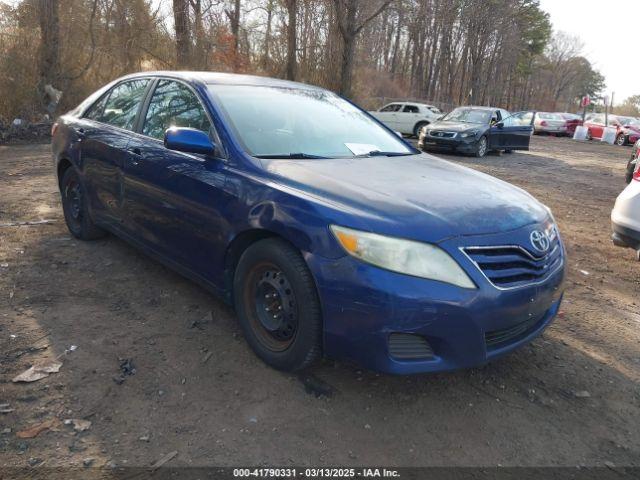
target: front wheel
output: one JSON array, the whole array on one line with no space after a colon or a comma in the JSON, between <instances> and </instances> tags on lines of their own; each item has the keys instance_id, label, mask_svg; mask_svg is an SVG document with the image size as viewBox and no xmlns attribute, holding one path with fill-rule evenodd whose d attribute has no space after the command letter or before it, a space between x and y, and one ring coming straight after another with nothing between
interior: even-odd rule
<instances>
[{"instance_id":1,"label":"front wheel","mask_svg":"<svg viewBox=\"0 0 640 480\"><path fill-rule=\"evenodd\" d=\"M299 371L317 361L321 354L322 325L320 303L313 278L301 254L287 242L279 239L264 239L250 246L241 257L234 276L233 291L234 303L239 322L247 341L254 351L264 362L277 369L287 371Z\"/></svg>"},{"instance_id":2,"label":"front wheel","mask_svg":"<svg viewBox=\"0 0 640 480\"><path fill-rule=\"evenodd\" d=\"M488 145L486 136L482 136L478 141L476 144L475 152L474 153L475 157L480 158L484 157L487 153Z\"/></svg>"},{"instance_id":3,"label":"front wheel","mask_svg":"<svg viewBox=\"0 0 640 480\"><path fill-rule=\"evenodd\" d=\"M616 141L615 143L620 146L624 146L626 143L626 139L625 135L621 133L616 137Z\"/></svg>"}]
</instances>

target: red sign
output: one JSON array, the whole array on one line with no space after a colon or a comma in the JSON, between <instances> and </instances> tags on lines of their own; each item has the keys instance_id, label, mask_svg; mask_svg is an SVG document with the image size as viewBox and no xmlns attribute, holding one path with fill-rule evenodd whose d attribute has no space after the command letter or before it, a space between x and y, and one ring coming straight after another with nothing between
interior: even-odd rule
<instances>
[{"instance_id":1,"label":"red sign","mask_svg":"<svg viewBox=\"0 0 640 480\"><path fill-rule=\"evenodd\" d=\"M585 95L587 96L582 97L581 103L581 107L585 107L589 105L591 103L589 95Z\"/></svg>"}]
</instances>

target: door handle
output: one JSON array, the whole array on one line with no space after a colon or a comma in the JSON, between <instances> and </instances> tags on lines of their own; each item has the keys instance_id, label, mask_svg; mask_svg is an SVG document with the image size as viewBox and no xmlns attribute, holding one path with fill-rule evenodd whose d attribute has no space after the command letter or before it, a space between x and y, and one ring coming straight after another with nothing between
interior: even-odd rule
<instances>
[{"instance_id":1,"label":"door handle","mask_svg":"<svg viewBox=\"0 0 640 480\"><path fill-rule=\"evenodd\" d=\"M139 161L144 158L143 157L142 150L138 147L132 147L128 149L128 151L132 157L131 160L131 164L134 166L138 165Z\"/></svg>"}]
</instances>

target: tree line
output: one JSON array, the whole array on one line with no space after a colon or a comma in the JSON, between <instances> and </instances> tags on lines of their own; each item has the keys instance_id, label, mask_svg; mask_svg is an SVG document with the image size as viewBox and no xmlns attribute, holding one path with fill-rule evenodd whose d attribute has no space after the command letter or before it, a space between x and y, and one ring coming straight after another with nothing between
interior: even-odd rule
<instances>
[{"instance_id":1,"label":"tree line","mask_svg":"<svg viewBox=\"0 0 640 480\"><path fill-rule=\"evenodd\" d=\"M490 104L508 109L577 110L577 99L586 94L596 97L604 87L604 78L583 55L580 40L552 30L548 15L541 9L538 0L24 0L0 4L0 118L34 118L47 112L52 116L73 106L98 87L122 75L141 70L189 69L247 73L279 77L324 86L371 108L388 98L411 98L428 100L446 109L461 104ZM60 103L53 92L61 93Z\"/></svg>"}]
</instances>

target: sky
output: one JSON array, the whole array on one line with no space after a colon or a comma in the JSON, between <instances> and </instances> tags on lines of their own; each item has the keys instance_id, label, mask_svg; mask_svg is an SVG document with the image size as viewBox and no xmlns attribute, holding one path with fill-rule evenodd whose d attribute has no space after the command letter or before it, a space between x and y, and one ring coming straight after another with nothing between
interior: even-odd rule
<instances>
[{"instance_id":1,"label":"sky","mask_svg":"<svg viewBox=\"0 0 640 480\"><path fill-rule=\"evenodd\" d=\"M634 38L637 36L638 20L638 12L640 12L640 0L628 0L623 2L595 0L540 0L541 8L549 13L555 31L562 31L580 37L584 44L583 54L601 74L605 75L607 95L615 91L614 102L617 106L626 98L632 95L640 94L640 65Z\"/></svg>"}]
</instances>

